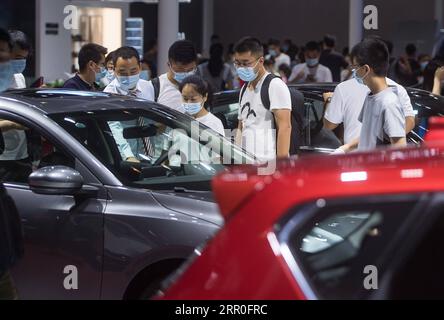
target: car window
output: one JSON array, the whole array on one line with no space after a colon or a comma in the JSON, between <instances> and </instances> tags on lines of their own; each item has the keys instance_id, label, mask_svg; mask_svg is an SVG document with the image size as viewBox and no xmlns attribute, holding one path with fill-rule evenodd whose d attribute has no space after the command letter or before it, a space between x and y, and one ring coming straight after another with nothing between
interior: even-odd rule
<instances>
[{"instance_id":1,"label":"car window","mask_svg":"<svg viewBox=\"0 0 444 320\"><path fill-rule=\"evenodd\" d=\"M239 104L237 101L234 103L229 103L216 106L212 108L212 113L222 120L222 122L224 125L225 129L230 129L232 130L237 128L238 126L238 116Z\"/></svg>"},{"instance_id":2,"label":"car window","mask_svg":"<svg viewBox=\"0 0 444 320\"><path fill-rule=\"evenodd\" d=\"M287 239L281 238L281 242L288 246L292 256L301 268L310 286L319 298L334 298L355 299L358 294L366 294L363 285L365 267L371 265L378 267L381 275L384 264L384 251L392 240L396 238L396 234L415 206L416 197L401 201L383 201L365 203L365 199L357 203L351 199L343 201L344 205L337 204L325 206L319 209L315 209L314 218L302 226L293 225L290 220L281 236L288 235Z\"/></svg>"},{"instance_id":3,"label":"car window","mask_svg":"<svg viewBox=\"0 0 444 320\"><path fill-rule=\"evenodd\" d=\"M18 121L11 121L3 119L0 123L2 130L1 136L4 146L0 151L0 178L2 182L19 183L27 183L29 175L34 171L40 168L48 166L60 165L75 168L75 162L74 158L57 147L49 139L42 135L36 130L28 128Z\"/></svg>"},{"instance_id":4,"label":"car window","mask_svg":"<svg viewBox=\"0 0 444 320\"><path fill-rule=\"evenodd\" d=\"M199 125L197 121L190 121L189 117L178 118L144 110L130 109L131 110L84 112L52 116L57 122L86 147L125 184L138 187L145 187L155 189L170 189L174 187L185 187L200 190L209 190L211 178L218 172L224 169L226 165L245 163L251 163L255 160L229 141L211 130Z\"/></svg>"}]
</instances>

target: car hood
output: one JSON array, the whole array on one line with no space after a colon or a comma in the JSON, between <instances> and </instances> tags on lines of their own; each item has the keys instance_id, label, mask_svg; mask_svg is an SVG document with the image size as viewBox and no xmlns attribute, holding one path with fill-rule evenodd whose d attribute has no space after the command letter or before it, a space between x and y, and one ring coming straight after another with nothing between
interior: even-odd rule
<instances>
[{"instance_id":1,"label":"car hood","mask_svg":"<svg viewBox=\"0 0 444 320\"><path fill-rule=\"evenodd\" d=\"M180 191L160 191L152 192L153 197L163 206L171 210L203 220L214 224L221 227L224 224L224 220L213 197L213 193L210 191L202 191L182 190Z\"/></svg>"}]
</instances>

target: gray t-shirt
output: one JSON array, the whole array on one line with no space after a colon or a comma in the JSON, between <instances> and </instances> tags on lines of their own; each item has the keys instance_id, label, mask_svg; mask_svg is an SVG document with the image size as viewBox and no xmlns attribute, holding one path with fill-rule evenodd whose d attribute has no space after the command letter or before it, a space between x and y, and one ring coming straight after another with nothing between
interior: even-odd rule
<instances>
[{"instance_id":1,"label":"gray t-shirt","mask_svg":"<svg viewBox=\"0 0 444 320\"><path fill-rule=\"evenodd\" d=\"M388 87L388 88L374 95L370 94L366 97L363 107L359 116L359 120L362 124L362 126L358 148L360 151L373 149L380 145L384 144L384 139L405 137L405 117L404 112L398 97L397 87Z\"/></svg>"}]
</instances>

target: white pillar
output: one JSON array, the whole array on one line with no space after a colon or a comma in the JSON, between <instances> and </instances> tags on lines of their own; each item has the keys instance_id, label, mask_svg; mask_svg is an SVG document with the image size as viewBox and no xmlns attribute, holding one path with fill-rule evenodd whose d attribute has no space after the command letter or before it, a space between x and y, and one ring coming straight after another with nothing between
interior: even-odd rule
<instances>
[{"instance_id":1,"label":"white pillar","mask_svg":"<svg viewBox=\"0 0 444 320\"><path fill-rule=\"evenodd\" d=\"M214 34L214 0L204 0L203 3L203 27L202 40L203 46L202 51L203 54L208 56L209 54L211 36Z\"/></svg>"},{"instance_id":2,"label":"white pillar","mask_svg":"<svg viewBox=\"0 0 444 320\"><path fill-rule=\"evenodd\" d=\"M158 74L161 74L167 71L168 54L168 50L172 43L173 43L177 40L179 29L179 4L178 0L159 0L158 9Z\"/></svg>"},{"instance_id":3,"label":"white pillar","mask_svg":"<svg viewBox=\"0 0 444 320\"><path fill-rule=\"evenodd\" d=\"M351 51L354 46L362 40L363 36L363 0L349 0L349 48Z\"/></svg>"}]
</instances>

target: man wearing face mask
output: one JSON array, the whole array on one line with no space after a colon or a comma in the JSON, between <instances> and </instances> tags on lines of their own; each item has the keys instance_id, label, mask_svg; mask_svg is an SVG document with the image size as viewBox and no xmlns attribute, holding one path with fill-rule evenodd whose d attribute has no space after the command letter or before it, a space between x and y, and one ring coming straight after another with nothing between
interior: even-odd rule
<instances>
[{"instance_id":1,"label":"man wearing face mask","mask_svg":"<svg viewBox=\"0 0 444 320\"><path fill-rule=\"evenodd\" d=\"M26 35L22 32L17 30L10 30L9 33L12 41L13 47L11 61L13 69L14 75L13 80L10 87L12 89L22 89L26 88L26 84L24 76L22 74L26 67L26 62L29 55L31 51L31 44L29 40Z\"/></svg>"},{"instance_id":2,"label":"man wearing face mask","mask_svg":"<svg viewBox=\"0 0 444 320\"><path fill-rule=\"evenodd\" d=\"M324 117L324 128L331 130L335 130L342 122L344 126L344 145L337 149L334 153L342 153L351 151L357 148L362 125L360 121L358 120L365 100L370 91L368 87L362 84L358 74L358 69L353 72L354 77L337 85L335 89L334 93L325 93L324 97L326 104L326 109ZM396 88L397 95L404 113L405 119L405 126L406 134L410 132L415 126L415 114L408 94L404 87L395 82L391 78L386 78L386 82L388 86ZM356 51L352 51L351 60L353 61Z\"/></svg>"},{"instance_id":3,"label":"man wearing face mask","mask_svg":"<svg viewBox=\"0 0 444 320\"><path fill-rule=\"evenodd\" d=\"M319 83L328 82L332 82L332 74L329 68L319 63L320 53L320 46L316 41L311 41L306 44L305 51L305 63L301 63L296 65L292 70L292 72L288 80L290 84L291 83L311 83L315 82Z\"/></svg>"},{"instance_id":4,"label":"man wearing face mask","mask_svg":"<svg viewBox=\"0 0 444 320\"><path fill-rule=\"evenodd\" d=\"M240 40L236 45L234 49L235 53L235 65L237 69L238 76L246 83L242 89L240 95L239 122L238 131L236 135L236 143L240 145L250 152L256 155L260 160L267 161L273 160L277 158L284 158L289 156L291 131L291 114L292 104L290 92L285 83L279 78L273 78L269 84L269 107L266 108L261 96L261 90L264 82L267 78L269 74L264 67L264 52L262 44L255 38L248 37Z\"/></svg>"},{"instance_id":5,"label":"man wearing face mask","mask_svg":"<svg viewBox=\"0 0 444 320\"><path fill-rule=\"evenodd\" d=\"M274 65L274 72L278 72L280 66L283 64L290 66L291 62L291 60L289 56L281 51L280 41L276 39L270 39L268 45L269 53L269 57L267 55L267 58L273 58L275 62Z\"/></svg>"},{"instance_id":6,"label":"man wearing face mask","mask_svg":"<svg viewBox=\"0 0 444 320\"><path fill-rule=\"evenodd\" d=\"M141 68L141 63L138 51L132 47L125 46L116 50L113 55L113 60L115 79L103 90L105 92L123 95L128 95L151 101L155 100L151 92L149 82L140 78ZM141 151L143 146L139 145L139 141L135 140L130 143L123 137L123 129L125 125L133 126L137 123L133 122L124 123L124 122L113 121L109 123L123 160L137 162L138 160L136 156Z\"/></svg>"},{"instance_id":7,"label":"man wearing face mask","mask_svg":"<svg viewBox=\"0 0 444 320\"><path fill-rule=\"evenodd\" d=\"M98 84L102 78L106 76L107 70L105 66L105 56L107 52L107 49L97 44L90 43L84 45L80 50L78 56L79 72L72 78L67 80L64 84L63 88L87 91L94 91L98 89Z\"/></svg>"},{"instance_id":8,"label":"man wearing face mask","mask_svg":"<svg viewBox=\"0 0 444 320\"><path fill-rule=\"evenodd\" d=\"M179 90L179 85L187 76L194 75L197 69L197 53L194 45L191 41L185 40L179 40L172 44L168 53L168 72L161 75L157 78L151 79L150 84L149 93L154 97L154 101L184 113L182 103L182 98L181 93Z\"/></svg>"}]
</instances>

